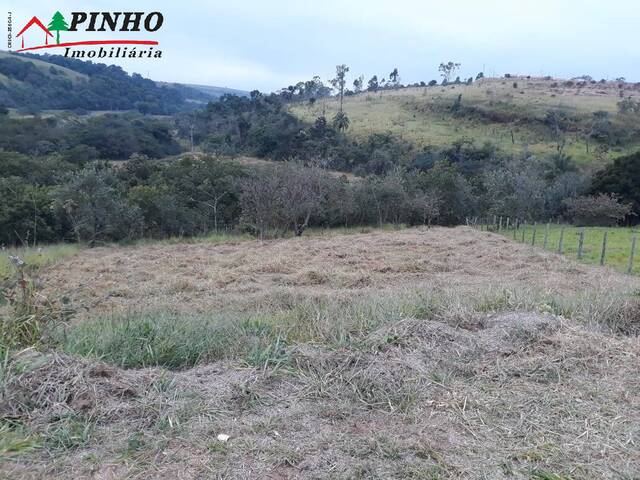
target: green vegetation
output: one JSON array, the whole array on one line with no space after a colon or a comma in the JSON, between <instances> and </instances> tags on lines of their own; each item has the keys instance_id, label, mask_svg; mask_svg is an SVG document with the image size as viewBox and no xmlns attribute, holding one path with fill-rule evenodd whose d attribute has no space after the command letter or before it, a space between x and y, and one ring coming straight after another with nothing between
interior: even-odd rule
<instances>
[{"instance_id":1,"label":"green vegetation","mask_svg":"<svg viewBox=\"0 0 640 480\"><path fill-rule=\"evenodd\" d=\"M177 86L170 84L161 85L138 74L129 75L117 66L88 62L57 55L39 55L4 53L0 54L0 105L17 109L22 113L31 114L53 109L58 110L94 111L107 110L137 110L141 113L166 115L192 109L194 104L187 100L194 100L203 103L212 99L210 95L202 91L181 85ZM63 23L56 23L54 31L64 30Z\"/></svg>"},{"instance_id":2,"label":"green vegetation","mask_svg":"<svg viewBox=\"0 0 640 480\"><path fill-rule=\"evenodd\" d=\"M242 358L249 364L258 366L283 363L286 346L301 342L320 342L336 347L362 340L369 333L384 323L420 312L434 312L436 307L429 304L430 300L419 295L392 301L392 298L340 303L312 299L294 302L286 309L266 309L245 316L225 312L196 316L175 315L164 312L150 312L132 313L123 317L111 318L99 317L73 326L59 334L64 351L72 354L96 357L123 368L138 368L157 365L172 369L180 369L224 359Z\"/></svg>"},{"instance_id":3,"label":"green vegetation","mask_svg":"<svg viewBox=\"0 0 640 480\"><path fill-rule=\"evenodd\" d=\"M16 275L17 271L9 257L16 256L23 260L30 271L36 271L43 267L50 265L79 251L82 245L74 244L53 244L40 247L24 247L4 249L0 252L0 283Z\"/></svg>"},{"instance_id":4,"label":"green vegetation","mask_svg":"<svg viewBox=\"0 0 640 480\"><path fill-rule=\"evenodd\" d=\"M27 434L20 425L13 425L9 422L0 422L0 458L9 458L12 456L23 454L28 452L39 446L38 439L34 436Z\"/></svg>"},{"instance_id":5,"label":"green vegetation","mask_svg":"<svg viewBox=\"0 0 640 480\"><path fill-rule=\"evenodd\" d=\"M460 65L452 62L442 64L443 86L402 87L397 67L390 73L390 82L369 80L367 93L361 76L354 84L357 94L346 89L349 66L339 65L331 83L339 93L335 100L318 76L268 95L253 90L248 98L228 95L202 109L176 115L173 122L132 114L89 117L14 118L0 113L0 194L6 201L0 203L0 242L11 245L67 240L90 243L204 235L232 230L264 237L267 232L302 234L309 227L368 226L388 223L457 225L469 218L497 215L534 221L553 217L580 224L613 225L632 219L637 212L637 154L620 157L597 173L576 162L571 147L580 144L594 165L605 165L612 154L618 155L637 146L640 108L632 85L591 81L558 83L548 79L513 78L523 97L514 97L512 82L485 78L450 81ZM239 154L287 162L250 165L233 161ZM89 74L104 67L72 60L70 65ZM431 137L428 129L438 124L439 117L450 136ZM175 155L187 144L193 153L161 162L152 160ZM326 169L356 174L364 178L339 177ZM127 160L118 166L95 160ZM507 130L510 147L499 140ZM405 121L416 122L414 129L406 128ZM528 129L527 135L518 137L518 129Z\"/></svg>"},{"instance_id":6,"label":"green vegetation","mask_svg":"<svg viewBox=\"0 0 640 480\"><path fill-rule=\"evenodd\" d=\"M144 117L138 114L109 114L93 117L77 117L71 114L54 117L13 118L0 114L0 148L8 152L17 152L30 156L31 161L42 162L43 158L76 165L100 159L111 160L125 160L134 154L141 154L153 158L160 158L179 153L181 149L170 133L170 125L166 120ZM3 160L0 167L5 167Z\"/></svg>"},{"instance_id":7,"label":"green vegetation","mask_svg":"<svg viewBox=\"0 0 640 480\"><path fill-rule=\"evenodd\" d=\"M588 264L600 265L603 242L605 231L607 235L605 265L627 273L633 237L638 236L635 258L632 273L638 275L640 274L640 229L628 227L581 227L553 224L549 224L548 235L546 224L541 223L534 226L529 224L520 226L517 231L512 228L500 232L509 238L515 238L518 242L522 242L524 233L524 243L537 246L544 247L545 235L547 236L547 251L558 252L561 234L563 231L563 254L577 260L581 233L584 231L584 240L581 261Z\"/></svg>"},{"instance_id":8,"label":"green vegetation","mask_svg":"<svg viewBox=\"0 0 640 480\"><path fill-rule=\"evenodd\" d=\"M580 84L551 80L523 78L515 91L509 81L497 79L486 79L471 85L462 84L385 90L380 92L371 91L344 97L343 108L350 121L349 135L361 141L373 133L389 133L413 144L418 148L447 146L462 139L471 139L479 145L489 142L501 150L511 154L520 154L524 150L540 155L552 155L560 150L581 165L593 164L600 165L611 157L631 153L639 147L638 118L635 113L619 112L620 94L638 96L632 85L625 86L628 90L620 90L617 84ZM291 104L290 111L301 119L311 122L323 112L330 119L340 110L339 100L332 98L324 98L311 104L300 102ZM549 113L561 115L562 122L554 122ZM599 142L605 145L606 149L598 148ZM457 108L453 108L458 98L460 102Z\"/></svg>"}]
</instances>

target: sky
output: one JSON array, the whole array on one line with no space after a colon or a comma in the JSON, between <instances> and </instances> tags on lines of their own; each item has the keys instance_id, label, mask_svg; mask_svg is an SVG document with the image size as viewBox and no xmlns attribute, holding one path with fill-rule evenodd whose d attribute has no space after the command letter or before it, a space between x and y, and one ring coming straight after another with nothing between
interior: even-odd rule
<instances>
[{"instance_id":1,"label":"sky","mask_svg":"<svg viewBox=\"0 0 640 480\"><path fill-rule=\"evenodd\" d=\"M640 81L640 32L637 26L640 15L640 0L484 0L458 0L450 2L426 0L333 0L311 1L259 0L207 1L203 0L105 1L57 0L52 2L28 0L7 0L16 33L34 14L47 24L57 9L68 19L73 11L161 11L165 22L157 33L117 33L116 38L158 40L162 59L112 60L127 70L156 80L217 86L269 92L318 75L325 80L334 76L337 63L350 66L349 83L358 76L385 78L396 67L404 84L439 79L437 68L442 61L461 62L460 74L464 79L483 71L488 76L511 74L544 75L566 78L587 74L597 79L624 77L630 81ZM114 38L114 33L62 32L63 41ZM7 14L2 12L2 49L6 51Z\"/></svg>"}]
</instances>

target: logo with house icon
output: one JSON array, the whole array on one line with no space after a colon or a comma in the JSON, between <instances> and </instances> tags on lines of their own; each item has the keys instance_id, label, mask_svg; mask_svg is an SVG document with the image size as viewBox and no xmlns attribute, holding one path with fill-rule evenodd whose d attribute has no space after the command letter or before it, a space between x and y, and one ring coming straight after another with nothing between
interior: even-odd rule
<instances>
[{"instance_id":1,"label":"logo with house icon","mask_svg":"<svg viewBox=\"0 0 640 480\"><path fill-rule=\"evenodd\" d=\"M61 13L58 10L53 16L47 28L37 16L33 16L16 36L21 38L21 48L25 49L25 35L31 30L37 30L36 34L40 35L44 34L45 46L49 45L49 37L53 37L52 31L56 31L56 43L60 45L60 32L69 30L69 26Z\"/></svg>"},{"instance_id":2,"label":"logo with house icon","mask_svg":"<svg viewBox=\"0 0 640 480\"><path fill-rule=\"evenodd\" d=\"M53 35L47 27L34 15L29 22L24 26L16 36L17 37L21 38L21 49L27 48L25 46L25 38L30 30L31 31L30 35L34 36L44 34L44 44L47 45L49 44L49 37L53 37ZM34 29L37 32L33 32Z\"/></svg>"},{"instance_id":3,"label":"logo with house icon","mask_svg":"<svg viewBox=\"0 0 640 480\"><path fill-rule=\"evenodd\" d=\"M119 58L161 58L161 51L153 48L159 44L157 40L121 37L129 32L136 34L142 32L153 33L161 28L164 18L161 12L94 12L72 11L68 22L60 11L56 11L48 23L43 22L38 16L33 16L16 35L16 40L20 38L20 47L17 52L31 51L54 48L64 48L64 55L80 58ZM70 36L76 36L81 31L90 33L93 38L70 41L61 39L62 32L69 32ZM110 38L104 38L104 35L114 35ZM11 37L9 37L9 48L11 48Z\"/></svg>"}]
</instances>

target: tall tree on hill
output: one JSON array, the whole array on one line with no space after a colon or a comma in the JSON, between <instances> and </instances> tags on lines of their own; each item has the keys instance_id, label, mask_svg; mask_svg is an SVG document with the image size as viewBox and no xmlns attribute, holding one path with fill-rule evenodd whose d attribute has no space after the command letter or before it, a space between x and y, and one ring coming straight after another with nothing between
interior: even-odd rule
<instances>
[{"instance_id":1,"label":"tall tree on hill","mask_svg":"<svg viewBox=\"0 0 640 480\"><path fill-rule=\"evenodd\" d=\"M373 75L369 81L368 80L367 90L370 91L375 92L378 90L379 86L377 75Z\"/></svg>"},{"instance_id":2,"label":"tall tree on hill","mask_svg":"<svg viewBox=\"0 0 640 480\"><path fill-rule=\"evenodd\" d=\"M48 29L52 31L56 31L56 43L60 44L60 31L68 31L68 25L65 20L62 14L58 11L56 11L51 21L48 26Z\"/></svg>"},{"instance_id":3,"label":"tall tree on hill","mask_svg":"<svg viewBox=\"0 0 640 480\"><path fill-rule=\"evenodd\" d=\"M446 63L441 63L438 69L441 73L440 74L443 79L443 83L446 84L450 82L450 80L461 65L460 63L457 63L450 61Z\"/></svg>"},{"instance_id":4,"label":"tall tree on hill","mask_svg":"<svg viewBox=\"0 0 640 480\"><path fill-rule=\"evenodd\" d=\"M398 72L398 68L394 68L394 69L389 75L389 79L392 86L392 88L398 88L400 80L399 74Z\"/></svg>"},{"instance_id":5,"label":"tall tree on hill","mask_svg":"<svg viewBox=\"0 0 640 480\"><path fill-rule=\"evenodd\" d=\"M333 124L335 128L339 131L344 131L349 128L350 121L346 114L344 112L340 111L341 112L337 112L333 119Z\"/></svg>"},{"instance_id":6,"label":"tall tree on hill","mask_svg":"<svg viewBox=\"0 0 640 480\"><path fill-rule=\"evenodd\" d=\"M340 112L343 112L343 103L344 91L346 83L346 75L349 71L349 67L344 64L336 66L336 77L333 79L331 81L332 86L338 90L340 102Z\"/></svg>"},{"instance_id":7,"label":"tall tree on hill","mask_svg":"<svg viewBox=\"0 0 640 480\"><path fill-rule=\"evenodd\" d=\"M364 83L364 76L361 75L353 81L354 91L355 93L359 93L362 91Z\"/></svg>"}]
</instances>

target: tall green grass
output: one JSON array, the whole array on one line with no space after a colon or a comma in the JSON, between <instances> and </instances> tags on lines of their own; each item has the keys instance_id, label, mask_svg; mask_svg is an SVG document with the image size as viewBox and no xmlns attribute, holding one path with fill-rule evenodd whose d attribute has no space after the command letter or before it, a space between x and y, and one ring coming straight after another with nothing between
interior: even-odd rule
<instances>
[{"instance_id":1,"label":"tall green grass","mask_svg":"<svg viewBox=\"0 0 640 480\"><path fill-rule=\"evenodd\" d=\"M527 289L480 289L474 295L425 291L409 291L384 294L371 294L344 300L324 298L275 295L263 305L257 305L253 312L239 313L215 312L205 315L192 315L163 312L134 312L110 318L99 317L79 323L58 332L57 338L63 350L72 354L93 357L124 368L159 366L171 369L181 369L225 359L242 359L251 366L287 365L292 346L303 344L320 344L327 348L372 348L369 342L382 327L416 319L434 319L455 324L462 318L475 318L479 311L483 314L507 311L533 311L563 315L586 323L597 324L622 332L629 331L639 308L637 300L618 292L597 292L573 297L555 296L547 291Z\"/></svg>"},{"instance_id":2,"label":"tall green grass","mask_svg":"<svg viewBox=\"0 0 640 480\"><path fill-rule=\"evenodd\" d=\"M182 315L166 312L134 312L109 318L99 317L59 330L56 336L65 351L72 354L94 357L125 368L157 366L173 369L187 368L202 363L240 357L250 364L258 366L284 362L286 347L297 343L316 342L335 347L343 346L362 338L384 323L425 314L434 310L430 299L412 296L410 301L404 298L369 298L365 301L333 301L326 299L288 299L289 306L285 308L274 306L283 299L277 299L272 307L266 305L246 314L216 312L206 315Z\"/></svg>"},{"instance_id":3,"label":"tall green grass","mask_svg":"<svg viewBox=\"0 0 640 480\"><path fill-rule=\"evenodd\" d=\"M0 251L0 282L4 281L12 277L16 271L9 258L10 255L17 256L25 261L27 268L34 270L52 264L61 259L72 255L79 251L82 247L76 244L56 244L40 247L26 247L5 249Z\"/></svg>"}]
</instances>

